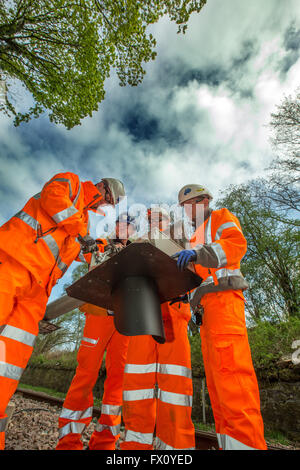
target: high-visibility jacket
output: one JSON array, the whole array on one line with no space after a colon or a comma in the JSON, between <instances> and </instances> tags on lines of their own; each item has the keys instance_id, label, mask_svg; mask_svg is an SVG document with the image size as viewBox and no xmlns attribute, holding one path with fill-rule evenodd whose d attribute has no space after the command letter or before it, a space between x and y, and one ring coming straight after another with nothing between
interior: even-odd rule
<instances>
[{"instance_id":1,"label":"high-visibility jacket","mask_svg":"<svg viewBox=\"0 0 300 470\"><path fill-rule=\"evenodd\" d=\"M197 252L197 259L195 263L195 268L196 272L203 280L200 286L193 293L192 307L196 305L206 293L230 290L244 290L249 287L240 270L240 262L247 250L247 243L237 217L225 208L221 209L212 211L209 216L202 225L197 228L190 241L190 245Z\"/></svg>"},{"instance_id":2,"label":"high-visibility jacket","mask_svg":"<svg viewBox=\"0 0 300 470\"><path fill-rule=\"evenodd\" d=\"M90 205L101 201L102 196L92 182L81 182L76 174L68 172L57 174L45 184L41 192L30 198L23 208L8 221L0 227L0 245L3 250L29 270L40 286L46 287L49 296L52 287L63 275L80 251L80 246L76 239L78 235L85 236L88 231L88 210Z\"/></svg>"}]
</instances>

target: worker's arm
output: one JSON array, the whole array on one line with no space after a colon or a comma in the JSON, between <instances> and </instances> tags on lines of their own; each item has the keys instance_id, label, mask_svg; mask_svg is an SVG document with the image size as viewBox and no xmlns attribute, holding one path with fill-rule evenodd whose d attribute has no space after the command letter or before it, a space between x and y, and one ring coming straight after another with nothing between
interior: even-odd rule
<instances>
[{"instance_id":1,"label":"worker's arm","mask_svg":"<svg viewBox=\"0 0 300 470\"><path fill-rule=\"evenodd\" d=\"M172 256L178 259L177 264L180 269L186 268L189 262L193 262L207 268L219 268L239 262L243 257L247 250L247 243L238 220L231 212L226 209L222 209L216 213L217 218L216 223L216 232L214 235L214 241L209 244L203 244L192 250L184 250Z\"/></svg>"},{"instance_id":2,"label":"worker's arm","mask_svg":"<svg viewBox=\"0 0 300 470\"><path fill-rule=\"evenodd\" d=\"M238 220L228 209L223 209L217 212L218 218L216 225L216 232L213 237L214 241L210 244L205 244L195 250L196 254L196 258L195 263L208 268L220 268L229 265L235 264L240 261L246 253L247 249L247 243Z\"/></svg>"},{"instance_id":3,"label":"worker's arm","mask_svg":"<svg viewBox=\"0 0 300 470\"><path fill-rule=\"evenodd\" d=\"M81 188L79 177L72 173L61 173L54 176L49 182L45 184L41 192L41 206L55 222L58 227L63 227L70 236L76 236L81 235L83 238L87 233L87 221L82 211L79 211L75 206L78 199L83 188Z\"/></svg>"}]
</instances>

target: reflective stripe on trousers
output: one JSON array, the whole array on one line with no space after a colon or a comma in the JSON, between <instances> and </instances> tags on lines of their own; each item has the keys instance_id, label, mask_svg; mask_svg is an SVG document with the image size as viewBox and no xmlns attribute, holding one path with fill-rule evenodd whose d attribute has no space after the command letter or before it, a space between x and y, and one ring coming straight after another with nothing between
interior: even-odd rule
<instances>
[{"instance_id":1,"label":"reflective stripe on trousers","mask_svg":"<svg viewBox=\"0 0 300 470\"><path fill-rule=\"evenodd\" d=\"M218 443L220 448L224 450L259 450L252 447L248 446L237 440L227 435L223 434L217 434Z\"/></svg>"},{"instance_id":2,"label":"reflective stripe on trousers","mask_svg":"<svg viewBox=\"0 0 300 470\"><path fill-rule=\"evenodd\" d=\"M158 388L158 394L157 398L162 402L167 403L174 405L185 406L192 407L192 396L188 395L170 392L164 391ZM139 390L129 390L123 391L123 401L134 401L151 399L155 399L155 389L141 389Z\"/></svg>"},{"instance_id":3,"label":"reflective stripe on trousers","mask_svg":"<svg viewBox=\"0 0 300 470\"><path fill-rule=\"evenodd\" d=\"M106 424L97 423L95 430L98 432L103 432L101 431L107 430L114 436L118 436L120 433L120 424L115 426L106 425Z\"/></svg>"},{"instance_id":4,"label":"reflective stripe on trousers","mask_svg":"<svg viewBox=\"0 0 300 470\"><path fill-rule=\"evenodd\" d=\"M152 445L153 441L153 434L151 433L145 433L137 432L130 430L126 430L125 433L125 437L124 441L127 442L131 442L131 441L140 443L141 444Z\"/></svg>"},{"instance_id":5,"label":"reflective stripe on trousers","mask_svg":"<svg viewBox=\"0 0 300 470\"><path fill-rule=\"evenodd\" d=\"M101 409L101 416L104 415L112 416L117 417L115 420L120 421L120 423L116 425L111 425L105 424L98 422L97 423L95 430L97 432L101 432L105 430L108 430L115 437L119 435L120 433L121 419L121 413L122 407L118 405L102 404Z\"/></svg>"},{"instance_id":6,"label":"reflective stripe on trousers","mask_svg":"<svg viewBox=\"0 0 300 470\"><path fill-rule=\"evenodd\" d=\"M61 439L70 433L81 434L85 428L86 424L78 421L80 420L92 417L93 407L90 407L84 410L71 410L66 408L62 408L60 418L71 420L71 421L59 429L59 439Z\"/></svg>"},{"instance_id":7,"label":"reflective stripe on trousers","mask_svg":"<svg viewBox=\"0 0 300 470\"><path fill-rule=\"evenodd\" d=\"M0 375L1 377L5 377L14 380L19 381L21 377L24 370L23 368L1 361L0 362Z\"/></svg>"},{"instance_id":8,"label":"reflective stripe on trousers","mask_svg":"<svg viewBox=\"0 0 300 470\"><path fill-rule=\"evenodd\" d=\"M185 377L192 378L192 373L191 369L183 366L172 364L166 364L152 363L150 364L126 364L125 368L124 373L133 373L137 374L152 373L156 372L162 374L176 375Z\"/></svg>"},{"instance_id":9,"label":"reflective stripe on trousers","mask_svg":"<svg viewBox=\"0 0 300 470\"><path fill-rule=\"evenodd\" d=\"M0 333L0 340L2 336L3 337L9 338L22 343L29 346L33 347L35 342L36 337L37 336L24 330L13 326L11 325L4 325L2 330Z\"/></svg>"},{"instance_id":10,"label":"reflective stripe on trousers","mask_svg":"<svg viewBox=\"0 0 300 470\"><path fill-rule=\"evenodd\" d=\"M155 448L158 450L177 450L176 448L169 445L165 443L157 437L156 438L156 444ZM195 448L193 447L189 448L183 449L181 450L195 450Z\"/></svg>"},{"instance_id":11,"label":"reflective stripe on trousers","mask_svg":"<svg viewBox=\"0 0 300 470\"><path fill-rule=\"evenodd\" d=\"M112 415L117 416L121 415L122 406L116 405L102 404L101 409L101 414Z\"/></svg>"},{"instance_id":12,"label":"reflective stripe on trousers","mask_svg":"<svg viewBox=\"0 0 300 470\"><path fill-rule=\"evenodd\" d=\"M66 425L59 429L59 439L61 439L67 435L71 433L77 434L81 434L86 426L85 423L71 422L69 423L66 424Z\"/></svg>"},{"instance_id":13,"label":"reflective stripe on trousers","mask_svg":"<svg viewBox=\"0 0 300 470\"><path fill-rule=\"evenodd\" d=\"M71 410L63 407L60 415L60 418L71 419L69 420L75 421L79 421L79 420L92 417L93 407L90 407L84 410Z\"/></svg>"}]
</instances>

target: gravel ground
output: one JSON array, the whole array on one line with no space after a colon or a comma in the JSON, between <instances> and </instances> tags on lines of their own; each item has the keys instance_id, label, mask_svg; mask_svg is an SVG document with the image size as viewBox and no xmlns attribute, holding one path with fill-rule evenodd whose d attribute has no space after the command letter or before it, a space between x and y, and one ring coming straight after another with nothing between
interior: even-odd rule
<instances>
[{"instance_id":1,"label":"gravel ground","mask_svg":"<svg viewBox=\"0 0 300 470\"><path fill-rule=\"evenodd\" d=\"M5 450L54 450L58 441L58 418L61 410L61 406L52 405L45 402L41 402L26 398L19 394L15 394L10 401L15 404L15 408L13 416L8 425L6 433L6 443ZM82 437L84 448L86 448L88 444L91 435L94 430L96 423L96 419L93 420L85 430Z\"/></svg>"},{"instance_id":2,"label":"gravel ground","mask_svg":"<svg viewBox=\"0 0 300 470\"><path fill-rule=\"evenodd\" d=\"M10 401L15 404L15 408L13 416L8 425L6 432L6 445L5 450L54 450L58 441L58 418L61 410L61 406L51 404L24 397L20 394L15 394ZM97 419L93 417L93 420L83 433L82 437L84 449L88 446L89 439L95 428ZM278 444L276 445L283 450L300 450L299 446L285 446ZM116 448L118 451L120 442L124 437L124 433L121 432L120 440L117 443ZM210 450L217 450L213 448Z\"/></svg>"}]
</instances>

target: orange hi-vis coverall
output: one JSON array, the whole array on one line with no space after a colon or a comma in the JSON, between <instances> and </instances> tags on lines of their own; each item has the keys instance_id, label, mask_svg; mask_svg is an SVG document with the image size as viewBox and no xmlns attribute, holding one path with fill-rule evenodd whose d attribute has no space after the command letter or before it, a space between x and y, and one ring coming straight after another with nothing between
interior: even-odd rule
<instances>
[{"instance_id":1,"label":"orange hi-vis coverall","mask_svg":"<svg viewBox=\"0 0 300 470\"><path fill-rule=\"evenodd\" d=\"M224 208L219 210L212 211L203 224L197 228L191 240L191 245L197 253L195 264L196 271L203 280L200 286L193 293L204 309L203 322L200 328L201 344L207 384L214 415L216 431L220 448L226 450L244 450L267 449L264 437L264 429L260 409L260 399L256 375L253 366L245 322L244 301L243 291L248 287L240 271L240 262L247 249L247 245L239 221L231 212Z\"/></svg>"},{"instance_id":2,"label":"orange hi-vis coverall","mask_svg":"<svg viewBox=\"0 0 300 470\"><path fill-rule=\"evenodd\" d=\"M154 431L156 428L156 449L164 450L181 449L195 449L194 427L191 418L193 389L192 380L190 346L187 334L188 323L191 317L189 304L180 303L171 305L165 303L161 305L166 338L165 344L159 344L149 335L131 337L128 349L124 380L123 401L123 420L125 424L125 440L120 444L121 450L153 450Z\"/></svg>"},{"instance_id":3,"label":"orange hi-vis coverall","mask_svg":"<svg viewBox=\"0 0 300 470\"><path fill-rule=\"evenodd\" d=\"M85 326L83 336L77 357L78 364L75 375L66 396L59 420L59 441L55 450L83 450L83 444L81 438L82 433L92 420L93 408L93 389L97 380L105 351L106 351L106 377L104 385L104 393L102 398L101 415L97 423L96 428L91 437L89 443L89 450L114 450L120 434L123 380L128 344L130 338L120 334L115 328L113 318L109 311L90 304L85 304L79 308L85 313ZM100 251L104 251L107 240L96 240ZM83 256L90 263L90 254Z\"/></svg>"},{"instance_id":4,"label":"orange hi-vis coverall","mask_svg":"<svg viewBox=\"0 0 300 470\"><path fill-rule=\"evenodd\" d=\"M64 274L71 263L80 253L80 246L75 238L79 235L86 236L88 228L88 205L101 200L102 196L91 182L80 182L78 176L72 173L62 173L56 175L43 187L42 191L31 198L22 209L0 228L0 449L4 449L5 444L4 431L7 418L5 413L6 407L17 386L23 371L31 355L38 330L38 323L44 317L48 297L54 284Z\"/></svg>"}]
</instances>

